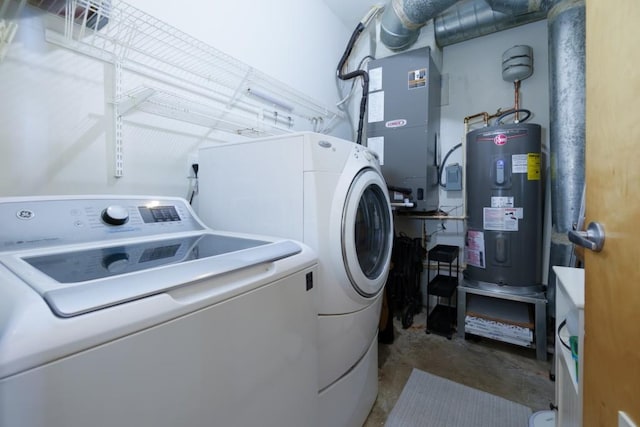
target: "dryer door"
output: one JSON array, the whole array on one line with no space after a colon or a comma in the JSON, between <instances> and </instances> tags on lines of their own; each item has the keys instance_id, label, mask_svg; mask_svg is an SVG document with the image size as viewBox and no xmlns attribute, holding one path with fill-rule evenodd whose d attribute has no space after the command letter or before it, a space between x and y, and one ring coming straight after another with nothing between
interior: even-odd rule
<instances>
[{"instance_id":1,"label":"dryer door","mask_svg":"<svg viewBox=\"0 0 640 427\"><path fill-rule=\"evenodd\" d=\"M353 180L346 198L342 219L342 253L346 271L352 284L357 292L364 297L372 297L376 295L382 290L387 278L393 240L393 223L389 198L384 180L375 169L363 169Z\"/></svg>"}]
</instances>

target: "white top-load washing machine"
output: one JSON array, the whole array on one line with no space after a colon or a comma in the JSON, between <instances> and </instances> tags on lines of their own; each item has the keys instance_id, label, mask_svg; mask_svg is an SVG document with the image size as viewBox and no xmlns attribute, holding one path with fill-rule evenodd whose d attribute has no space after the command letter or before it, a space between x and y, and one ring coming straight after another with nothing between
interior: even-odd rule
<instances>
[{"instance_id":1,"label":"white top-load washing machine","mask_svg":"<svg viewBox=\"0 0 640 427\"><path fill-rule=\"evenodd\" d=\"M318 418L317 371L317 315L314 298L317 272L316 254L304 244L288 240L213 231L202 225L184 200L176 198L92 196L91 197L0 198L0 423L3 427L170 426L303 426Z\"/></svg>"},{"instance_id":2,"label":"white top-load washing machine","mask_svg":"<svg viewBox=\"0 0 640 427\"><path fill-rule=\"evenodd\" d=\"M393 223L388 193L376 155L365 147L334 137L307 132L289 135L214 145L202 148L199 153L199 215L205 223L213 227L237 231L275 235L302 241L317 251L319 259L317 306L319 314L319 345L321 417L333 417L325 420L324 425L361 425L374 402L377 392L377 333L383 289L388 273L393 237Z\"/></svg>"}]
</instances>

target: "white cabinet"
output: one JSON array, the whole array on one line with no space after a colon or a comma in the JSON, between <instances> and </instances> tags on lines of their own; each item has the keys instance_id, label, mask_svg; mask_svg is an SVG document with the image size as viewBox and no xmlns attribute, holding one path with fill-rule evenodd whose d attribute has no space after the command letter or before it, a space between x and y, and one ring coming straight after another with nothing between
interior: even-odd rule
<instances>
[{"instance_id":1,"label":"white cabinet","mask_svg":"<svg viewBox=\"0 0 640 427\"><path fill-rule=\"evenodd\" d=\"M584 336L584 269L554 266L553 269L556 275L556 317L555 356L556 378L556 402L558 409L556 425L564 427L582 426L582 406L583 388L582 383ZM578 347L578 358L577 365L570 349L566 348L563 342L569 345L571 334L577 335ZM567 321L565 325L559 328L563 321Z\"/></svg>"}]
</instances>

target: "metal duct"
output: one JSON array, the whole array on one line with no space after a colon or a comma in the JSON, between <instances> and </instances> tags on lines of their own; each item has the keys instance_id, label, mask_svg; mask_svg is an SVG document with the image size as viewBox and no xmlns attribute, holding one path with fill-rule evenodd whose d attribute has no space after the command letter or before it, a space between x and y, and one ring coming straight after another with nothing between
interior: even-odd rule
<instances>
[{"instance_id":1,"label":"metal duct","mask_svg":"<svg viewBox=\"0 0 640 427\"><path fill-rule=\"evenodd\" d=\"M493 10L499 12L512 15L518 15L530 12L529 3L528 1L499 0L485 0Z\"/></svg>"},{"instance_id":2,"label":"metal duct","mask_svg":"<svg viewBox=\"0 0 640 427\"><path fill-rule=\"evenodd\" d=\"M380 39L387 47L393 50L403 50L408 48L415 42L419 35L420 28L428 21L455 3L457 0L391 0L390 5L386 6L382 16L381 23Z\"/></svg>"},{"instance_id":3,"label":"metal duct","mask_svg":"<svg viewBox=\"0 0 640 427\"><path fill-rule=\"evenodd\" d=\"M549 270L549 293L550 307L554 307L555 295L555 275L551 269L553 265L570 266L573 247L567 238L567 232L578 222L585 179L585 13L584 0L566 0L558 3L548 13L548 47L550 74L550 113L549 122L550 144L552 227Z\"/></svg>"},{"instance_id":4,"label":"metal duct","mask_svg":"<svg viewBox=\"0 0 640 427\"><path fill-rule=\"evenodd\" d=\"M512 0L508 1L502 0L489 0L495 6L494 10L485 0L465 0L459 2L454 6L435 18L434 22L436 43L442 47L468 40L477 37L540 20L546 17L548 4L548 0Z\"/></svg>"}]
</instances>

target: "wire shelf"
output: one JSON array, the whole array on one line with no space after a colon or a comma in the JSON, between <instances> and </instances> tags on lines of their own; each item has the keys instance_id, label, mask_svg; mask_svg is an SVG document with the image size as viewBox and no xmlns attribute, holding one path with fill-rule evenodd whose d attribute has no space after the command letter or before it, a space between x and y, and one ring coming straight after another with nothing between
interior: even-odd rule
<instances>
[{"instance_id":1,"label":"wire shelf","mask_svg":"<svg viewBox=\"0 0 640 427\"><path fill-rule=\"evenodd\" d=\"M213 129L255 137L273 136L291 132L290 121L284 116L279 117L271 115L264 115L260 118L250 114L237 111L225 110L203 103L160 89L142 86L126 94L119 101L121 106L125 106L129 103L133 104L120 113L126 115L129 111L136 110Z\"/></svg>"},{"instance_id":2,"label":"wire shelf","mask_svg":"<svg viewBox=\"0 0 640 427\"><path fill-rule=\"evenodd\" d=\"M44 1L30 0L30 2L64 19L64 28L47 28L46 36L48 41L109 63L119 64L123 70L169 85L197 98L205 98L212 106L195 108L196 103L187 96L171 96L157 92L136 107L141 110L159 114L168 114L173 110L173 118L236 132L248 128L256 128L256 119L274 122L274 126L266 125L256 133L287 132L296 116L312 123L323 122L328 123L344 115L339 110L325 107L310 97L267 75L122 1L114 0L52 0ZM202 110L213 115L203 118ZM258 99L252 93L266 94ZM234 118L223 122L222 116ZM186 102L190 108L183 108ZM121 93L114 98L122 98Z\"/></svg>"}]
</instances>

